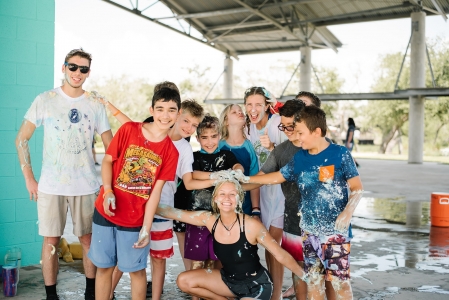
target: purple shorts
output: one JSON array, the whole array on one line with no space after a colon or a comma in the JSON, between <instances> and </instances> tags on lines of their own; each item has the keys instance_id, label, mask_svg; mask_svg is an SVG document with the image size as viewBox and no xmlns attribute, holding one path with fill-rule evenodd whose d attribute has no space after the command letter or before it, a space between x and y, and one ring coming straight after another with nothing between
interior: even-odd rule
<instances>
[{"instance_id":1,"label":"purple shorts","mask_svg":"<svg viewBox=\"0 0 449 300\"><path fill-rule=\"evenodd\" d=\"M186 224L185 250L184 258L193 260L198 261L214 260L218 260L214 252L213 247L213 238L209 230L204 226L197 226Z\"/></svg>"}]
</instances>

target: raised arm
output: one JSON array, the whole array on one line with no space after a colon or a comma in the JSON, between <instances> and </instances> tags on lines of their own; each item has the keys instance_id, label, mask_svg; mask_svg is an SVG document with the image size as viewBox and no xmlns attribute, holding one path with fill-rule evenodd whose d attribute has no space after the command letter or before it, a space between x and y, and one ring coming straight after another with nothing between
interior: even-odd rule
<instances>
[{"instance_id":1,"label":"raised arm","mask_svg":"<svg viewBox=\"0 0 449 300\"><path fill-rule=\"evenodd\" d=\"M212 221L214 222L217 218L211 213L207 211L188 211L174 208L170 206L163 204L159 204L159 205L155 213L163 217L179 221L193 225L198 226L206 226Z\"/></svg>"},{"instance_id":2,"label":"raised arm","mask_svg":"<svg viewBox=\"0 0 449 300\"><path fill-rule=\"evenodd\" d=\"M252 236L251 240L253 238L273 255L277 261L286 267L290 270L296 275L304 281L305 281L305 273L303 269L295 260L290 254L280 247L280 246L270 234L268 230L264 227L262 223L255 220L250 219L247 223L248 229L246 234Z\"/></svg>"},{"instance_id":3,"label":"raised arm","mask_svg":"<svg viewBox=\"0 0 449 300\"><path fill-rule=\"evenodd\" d=\"M347 231L349 227L353 214L363 195L363 188L360 176L357 176L352 178L347 181L350 191L349 199L347 204L345 208L336 219L335 228L338 231L343 233Z\"/></svg>"},{"instance_id":4,"label":"raised arm","mask_svg":"<svg viewBox=\"0 0 449 300\"><path fill-rule=\"evenodd\" d=\"M34 198L36 202L38 198L38 184L36 180L32 169L31 162L29 147L28 143L34 133L36 126L32 123L26 120L24 120L20 128L16 137L15 143L21 168L25 179L27 189L31 200Z\"/></svg>"},{"instance_id":5,"label":"raised arm","mask_svg":"<svg viewBox=\"0 0 449 300\"><path fill-rule=\"evenodd\" d=\"M105 106L118 121L122 124L132 121L130 118L117 108L105 98L98 98L100 102L104 104Z\"/></svg>"}]
</instances>

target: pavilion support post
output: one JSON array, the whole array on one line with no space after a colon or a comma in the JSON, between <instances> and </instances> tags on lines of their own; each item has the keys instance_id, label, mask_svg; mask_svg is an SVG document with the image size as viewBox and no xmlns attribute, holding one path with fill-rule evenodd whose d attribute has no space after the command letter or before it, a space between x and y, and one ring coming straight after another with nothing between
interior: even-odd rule
<instances>
[{"instance_id":1,"label":"pavilion support post","mask_svg":"<svg viewBox=\"0 0 449 300\"><path fill-rule=\"evenodd\" d=\"M425 88L425 82L426 50L425 19L426 15L423 11L411 13L412 29L413 32L410 46L411 50L410 57L410 88ZM424 138L424 106L425 98L422 96L409 96L409 135L408 158L408 164L422 164L423 160Z\"/></svg>"},{"instance_id":2,"label":"pavilion support post","mask_svg":"<svg viewBox=\"0 0 449 300\"><path fill-rule=\"evenodd\" d=\"M227 55L224 61L224 98L227 99L231 99L232 97L233 75L233 62L230 56Z\"/></svg>"},{"instance_id":3,"label":"pavilion support post","mask_svg":"<svg viewBox=\"0 0 449 300\"><path fill-rule=\"evenodd\" d=\"M309 46L303 46L305 47L300 47L301 60L300 61L300 74L299 87L300 91L311 91L312 66L312 48Z\"/></svg>"}]
</instances>

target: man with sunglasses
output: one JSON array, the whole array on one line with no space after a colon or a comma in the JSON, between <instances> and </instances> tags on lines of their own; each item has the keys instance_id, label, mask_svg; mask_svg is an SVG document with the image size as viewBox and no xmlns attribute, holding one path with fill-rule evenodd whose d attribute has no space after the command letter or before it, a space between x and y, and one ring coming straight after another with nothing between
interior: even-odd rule
<instances>
[{"instance_id":1,"label":"man with sunglasses","mask_svg":"<svg viewBox=\"0 0 449 300\"><path fill-rule=\"evenodd\" d=\"M42 259L42 269L47 297L48 300L59 299L56 290L56 286L58 266L58 257L56 251L65 226L68 207L70 207L73 224L73 233L78 237L83 249L83 264L86 277L85 299L95 299L95 277L96 269L87 256L91 243L92 221L94 205L100 186L91 149L92 141L95 132L99 133L106 149L109 145L112 135L104 106L97 100L95 92L89 93L83 90L83 84L90 74L91 56L82 49L75 49L68 53L62 66L64 81L62 86L38 95L25 115L24 120L16 138L16 146L22 171L24 175L27 189L31 199L37 201L39 229L39 235L43 236ZM36 128L44 125L43 157L41 175L38 183L35 178L32 168L30 153L28 144Z\"/></svg>"}]
</instances>

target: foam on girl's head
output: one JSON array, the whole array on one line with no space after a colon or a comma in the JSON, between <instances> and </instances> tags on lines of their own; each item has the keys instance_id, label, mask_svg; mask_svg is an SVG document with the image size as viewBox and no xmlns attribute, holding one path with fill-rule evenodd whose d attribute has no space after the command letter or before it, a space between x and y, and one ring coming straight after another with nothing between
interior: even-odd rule
<instances>
[{"instance_id":1,"label":"foam on girl's head","mask_svg":"<svg viewBox=\"0 0 449 300\"><path fill-rule=\"evenodd\" d=\"M239 182L234 179L229 178L227 179L220 180L216 183L215 188L212 194L212 208L214 213L219 214L220 212L217 204L215 201L216 196L217 198L217 193L222 185L226 183L233 183L237 191L236 202L237 200L236 211L238 213L243 213L242 206L242 201L244 200L245 194Z\"/></svg>"}]
</instances>

